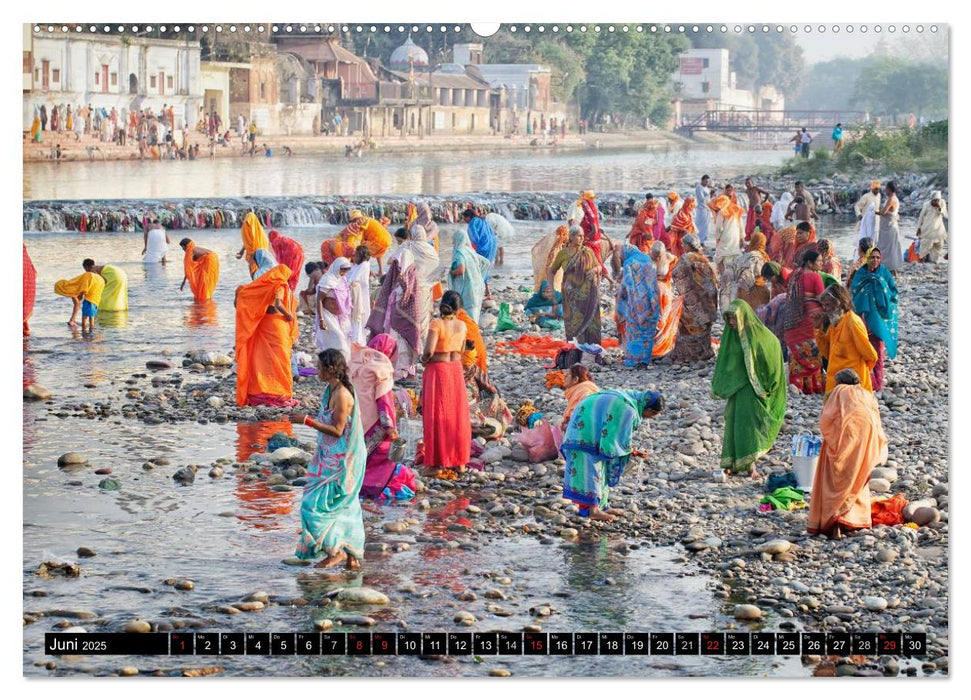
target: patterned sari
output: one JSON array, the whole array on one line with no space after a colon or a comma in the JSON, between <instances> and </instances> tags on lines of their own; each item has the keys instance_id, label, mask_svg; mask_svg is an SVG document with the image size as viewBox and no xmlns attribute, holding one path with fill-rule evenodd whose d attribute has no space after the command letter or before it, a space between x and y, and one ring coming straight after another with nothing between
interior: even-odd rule
<instances>
[{"instance_id":1,"label":"patterned sari","mask_svg":"<svg viewBox=\"0 0 971 700\"><path fill-rule=\"evenodd\" d=\"M355 406L340 437L333 437L317 430L317 448L308 468L308 480L304 490L301 506L301 534L295 555L301 559L313 559L323 556L333 556L343 552L359 560L363 558L365 534L359 495L364 478L367 453L356 397ZM329 406L332 391L328 385L321 399L321 407L317 415L317 421L330 424L334 418Z\"/></svg>"},{"instance_id":2,"label":"patterned sari","mask_svg":"<svg viewBox=\"0 0 971 700\"><path fill-rule=\"evenodd\" d=\"M770 450L782 426L786 409L786 380L781 348L777 339L758 319L749 305L741 300L734 300L725 312L726 324L712 380L713 395L727 400L724 416L725 422L721 460L721 467L736 473L749 471L757 459ZM727 321L729 317L735 317L737 329L730 326Z\"/></svg>"},{"instance_id":3,"label":"patterned sari","mask_svg":"<svg viewBox=\"0 0 971 700\"><path fill-rule=\"evenodd\" d=\"M641 424L644 410L657 399L658 393L647 391L640 392L611 390L596 393L582 400L575 408L564 436L561 451L566 461L564 476L564 497L585 507L596 506L603 510L609 507L609 488L618 484L631 455L633 432Z\"/></svg>"},{"instance_id":4,"label":"patterned sari","mask_svg":"<svg viewBox=\"0 0 971 700\"><path fill-rule=\"evenodd\" d=\"M674 363L688 363L706 360L714 355L711 345L711 328L717 316L718 293L715 270L705 255L698 252L688 252L680 257L671 274L673 283L683 301L676 343L671 358Z\"/></svg>"},{"instance_id":5,"label":"patterned sari","mask_svg":"<svg viewBox=\"0 0 971 700\"><path fill-rule=\"evenodd\" d=\"M788 349L789 361L789 382L798 388L803 394L817 394L825 392L825 382L822 367L822 357L817 346L813 321L815 315L822 312L822 308L817 299L824 289L822 280L817 273L799 267L790 278L786 306L785 331L784 340Z\"/></svg>"},{"instance_id":6,"label":"patterned sari","mask_svg":"<svg viewBox=\"0 0 971 700\"><path fill-rule=\"evenodd\" d=\"M622 281L617 304L617 314L624 322L624 366L634 367L640 364L650 364L653 354L653 349L660 311L660 296L656 271L651 260L636 250L637 255L625 256Z\"/></svg>"},{"instance_id":7,"label":"patterned sari","mask_svg":"<svg viewBox=\"0 0 971 700\"><path fill-rule=\"evenodd\" d=\"M884 361L886 357L894 359L897 353L898 325L897 289L894 278L882 264L873 272L866 266L860 267L852 276L851 292L856 313L862 318L869 334L869 339L879 357L872 371L872 382L874 391L882 391L883 385Z\"/></svg>"},{"instance_id":8,"label":"patterned sari","mask_svg":"<svg viewBox=\"0 0 971 700\"><path fill-rule=\"evenodd\" d=\"M578 250L566 248L558 254L550 270L553 275L562 268L564 273L563 280L563 314L566 339L580 343L602 343L599 283L602 266L588 246L582 246Z\"/></svg>"}]
</instances>

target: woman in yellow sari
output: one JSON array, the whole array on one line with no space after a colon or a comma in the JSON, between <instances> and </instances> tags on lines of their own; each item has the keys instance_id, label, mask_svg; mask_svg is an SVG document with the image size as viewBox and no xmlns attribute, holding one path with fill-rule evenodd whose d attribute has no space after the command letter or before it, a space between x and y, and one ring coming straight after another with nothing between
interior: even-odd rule
<instances>
[{"instance_id":1,"label":"woman in yellow sari","mask_svg":"<svg viewBox=\"0 0 971 700\"><path fill-rule=\"evenodd\" d=\"M250 283L239 287L236 292L236 326L237 402L238 406L253 405L265 405L286 407L298 405L292 398L293 388L291 361L292 348L299 334L295 315L296 305L289 283L291 272L285 265L277 265Z\"/></svg>"},{"instance_id":2,"label":"woman in yellow sari","mask_svg":"<svg viewBox=\"0 0 971 700\"><path fill-rule=\"evenodd\" d=\"M256 251L261 249L270 250L271 246L263 227L255 213L249 212L244 219L241 229L241 233L243 246L236 255L237 259L242 259L244 255L252 256ZM259 266L254 262L249 260L249 270L251 276L255 273Z\"/></svg>"},{"instance_id":3,"label":"woman in yellow sari","mask_svg":"<svg viewBox=\"0 0 971 700\"><path fill-rule=\"evenodd\" d=\"M548 298L554 298L553 282L558 271L563 269L563 316L567 340L579 343L589 343L600 344L602 339L599 284L602 265L593 252L584 242L584 231L576 225L570 230L568 246L559 252L548 272Z\"/></svg>"}]
</instances>

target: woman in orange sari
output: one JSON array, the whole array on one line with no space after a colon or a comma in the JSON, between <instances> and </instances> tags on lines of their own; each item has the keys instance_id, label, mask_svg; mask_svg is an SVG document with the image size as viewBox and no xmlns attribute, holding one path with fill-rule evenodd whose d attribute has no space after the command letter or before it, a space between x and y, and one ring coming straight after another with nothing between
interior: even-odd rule
<instances>
[{"instance_id":1,"label":"woman in orange sari","mask_svg":"<svg viewBox=\"0 0 971 700\"><path fill-rule=\"evenodd\" d=\"M184 278L180 290L184 289L185 283L189 283L195 301L199 302L211 300L219 278L219 262L218 255L213 251L199 247L189 238L183 238L179 243L185 252L184 263Z\"/></svg>"},{"instance_id":2,"label":"woman in orange sari","mask_svg":"<svg viewBox=\"0 0 971 700\"><path fill-rule=\"evenodd\" d=\"M772 261L779 263L782 267L791 271L795 266L794 260L797 246L796 241L796 228L793 226L788 226L776 232L772 239L771 243L768 250L768 254Z\"/></svg>"},{"instance_id":3,"label":"woman in orange sari","mask_svg":"<svg viewBox=\"0 0 971 700\"><path fill-rule=\"evenodd\" d=\"M254 212L249 212L245 217L241 229L241 233L243 246L236 255L237 259L241 259L245 255L252 256L259 249L271 250L271 245L262 225ZM258 268L257 264L250 260L249 263L249 269L251 277Z\"/></svg>"},{"instance_id":4,"label":"woman in orange sari","mask_svg":"<svg viewBox=\"0 0 971 700\"><path fill-rule=\"evenodd\" d=\"M736 288L736 298L743 299L755 310L764 305L770 301L769 291L762 276L762 269L769 260L765 245L765 236L760 232L755 232L751 237L746 247L746 252L735 260L733 264L733 283Z\"/></svg>"},{"instance_id":5,"label":"woman in orange sari","mask_svg":"<svg viewBox=\"0 0 971 700\"><path fill-rule=\"evenodd\" d=\"M696 199L690 196L685 198L683 205L674 217L669 229L671 242L670 251L674 256L681 256L684 252L684 247L682 242L684 235L698 233L694 221L694 214L696 207Z\"/></svg>"},{"instance_id":6,"label":"woman in orange sari","mask_svg":"<svg viewBox=\"0 0 971 700\"><path fill-rule=\"evenodd\" d=\"M635 246L644 253L648 253L654 242L654 233L659 216L663 219L663 213L659 213L658 200L654 199L653 194L648 194L644 204L639 211L627 237L631 245Z\"/></svg>"},{"instance_id":7,"label":"woman in orange sari","mask_svg":"<svg viewBox=\"0 0 971 700\"><path fill-rule=\"evenodd\" d=\"M796 246L793 258L793 267L800 267L807 252L817 250L817 238L815 228L809 221L803 221L796 225Z\"/></svg>"},{"instance_id":8,"label":"woman in orange sari","mask_svg":"<svg viewBox=\"0 0 971 700\"><path fill-rule=\"evenodd\" d=\"M455 318L465 323L467 340L472 341L475 351L475 365L479 367L483 374L488 374L487 350L478 325L466 312L462 305L461 295L452 289L443 294L441 301L456 310Z\"/></svg>"},{"instance_id":9,"label":"woman in orange sari","mask_svg":"<svg viewBox=\"0 0 971 700\"><path fill-rule=\"evenodd\" d=\"M817 344L822 357L828 359L826 394L832 392L836 384L835 379L837 373L844 369L852 369L860 378L860 387L872 392L871 373L879 358L878 354L868 338L868 333L865 323L854 311L850 292L840 284L833 284L826 288L820 297L820 303L825 313L817 317L817 323L815 331Z\"/></svg>"},{"instance_id":10,"label":"woman in orange sari","mask_svg":"<svg viewBox=\"0 0 971 700\"><path fill-rule=\"evenodd\" d=\"M844 529L871 528L871 504L868 484L873 467L885 462L888 456L888 442L882 427L879 408L873 393L859 386L860 378L853 370L845 369L837 374L835 387L825 402L820 420L823 443L813 483L807 528L810 534L824 534L834 539L842 539Z\"/></svg>"},{"instance_id":11,"label":"woman in orange sari","mask_svg":"<svg viewBox=\"0 0 971 700\"><path fill-rule=\"evenodd\" d=\"M294 296L289 287L290 270L284 265L277 265L250 283L236 289L236 321L237 405L242 406L248 405L295 406L298 402L292 399L293 387L291 360L292 347L298 336Z\"/></svg>"},{"instance_id":12,"label":"woman in orange sari","mask_svg":"<svg viewBox=\"0 0 971 700\"><path fill-rule=\"evenodd\" d=\"M832 243L829 239L820 239L817 244L817 249L821 256L821 271L830 274L838 280L842 280L842 266L839 258L834 254Z\"/></svg>"},{"instance_id":13,"label":"woman in orange sari","mask_svg":"<svg viewBox=\"0 0 971 700\"><path fill-rule=\"evenodd\" d=\"M667 252L662 242L656 241L652 247L650 255L656 268L660 307L660 313L656 330L652 354L654 358L663 357L673 350L675 345L682 311L683 300L674 296L672 281L672 272L679 258Z\"/></svg>"}]
</instances>

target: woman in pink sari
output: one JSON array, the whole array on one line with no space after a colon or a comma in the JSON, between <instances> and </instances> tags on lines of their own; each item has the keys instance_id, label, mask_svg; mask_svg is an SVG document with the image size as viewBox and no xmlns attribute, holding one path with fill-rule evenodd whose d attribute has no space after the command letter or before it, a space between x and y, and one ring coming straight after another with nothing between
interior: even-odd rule
<instances>
[{"instance_id":1,"label":"woman in pink sari","mask_svg":"<svg viewBox=\"0 0 971 700\"><path fill-rule=\"evenodd\" d=\"M289 283L292 292L296 292L300 274L304 260L304 251L298 242L290 238L283 236L276 230L270 230L268 236L276 262L287 266L292 271Z\"/></svg>"},{"instance_id":2,"label":"woman in pink sari","mask_svg":"<svg viewBox=\"0 0 971 700\"><path fill-rule=\"evenodd\" d=\"M393 442L398 439L396 412L393 393L394 385L394 360L397 354L397 344L388 334L380 334L371 339L367 346L356 344L352 345L349 373L357 398L368 456L361 493L364 497L380 501L409 500L414 496L416 485L414 472L403 464L396 463L390 456Z\"/></svg>"}]
</instances>

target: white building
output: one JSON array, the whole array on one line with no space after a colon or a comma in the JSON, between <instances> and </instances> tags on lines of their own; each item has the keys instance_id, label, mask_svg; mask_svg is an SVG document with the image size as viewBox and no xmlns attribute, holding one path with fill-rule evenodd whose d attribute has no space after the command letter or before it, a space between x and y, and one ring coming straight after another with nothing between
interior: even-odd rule
<instances>
[{"instance_id":1,"label":"white building","mask_svg":"<svg viewBox=\"0 0 971 700\"><path fill-rule=\"evenodd\" d=\"M730 70L730 52L726 49L692 49L680 55L679 69L672 77L675 100L676 124L681 122L677 117L687 118L708 111L741 111L762 110L781 111L785 109L784 96L772 86L761 86L757 94L751 90L738 89L735 72Z\"/></svg>"},{"instance_id":2,"label":"white building","mask_svg":"<svg viewBox=\"0 0 971 700\"><path fill-rule=\"evenodd\" d=\"M182 39L173 40L123 36L89 35L85 33L30 33L29 40L25 32L24 63L24 97L23 112L24 128L29 128L35 108L45 104L49 113L53 105L76 108L88 104L95 108L116 109L124 119L129 111L150 108L157 114L164 105L173 106L177 124L188 114L194 119L203 103L199 42Z\"/></svg>"}]
</instances>

